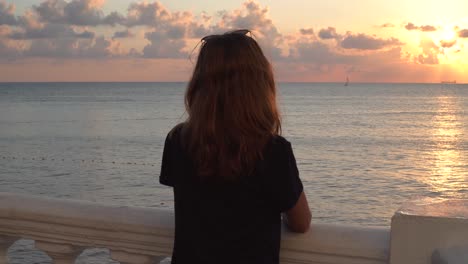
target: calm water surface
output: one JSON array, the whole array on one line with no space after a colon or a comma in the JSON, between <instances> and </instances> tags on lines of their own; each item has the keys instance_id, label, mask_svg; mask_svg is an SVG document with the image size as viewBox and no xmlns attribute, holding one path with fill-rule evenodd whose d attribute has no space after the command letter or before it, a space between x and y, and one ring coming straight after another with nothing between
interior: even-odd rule
<instances>
[{"instance_id":1,"label":"calm water surface","mask_svg":"<svg viewBox=\"0 0 468 264\"><path fill-rule=\"evenodd\" d=\"M427 196L447 198L468 198L468 116L464 114L468 108L468 85L414 84L352 84L346 88L341 84L326 84L312 83L292 84L284 83L279 85L280 94L278 99L283 115L283 135L292 142L315 222L357 224L379 226L389 225L391 215L405 201L416 196ZM116 204L155 207L173 207L172 190L158 184L159 169L164 140L167 132L185 118L183 102L185 83L43 83L39 84L0 84L0 191L79 199Z\"/></svg>"}]
</instances>

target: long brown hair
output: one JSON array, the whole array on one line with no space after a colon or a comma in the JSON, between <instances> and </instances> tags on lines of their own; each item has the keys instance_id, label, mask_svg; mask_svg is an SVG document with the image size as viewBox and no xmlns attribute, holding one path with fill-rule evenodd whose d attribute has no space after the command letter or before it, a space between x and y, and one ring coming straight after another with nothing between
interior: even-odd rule
<instances>
[{"instance_id":1,"label":"long brown hair","mask_svg":"<svg viewBox=\"0 0 468 264\"><path fill-rule=\"evenodd\" d=\"M257 160L263 158L262 153L265 146L271 137L281 133L281 123L276 101L276 88L272 68L257 42L252 37L247 35L248 30L239 30L225 33L221 35L211 35L203 38L196 65L186 91L185 104L188 114L186 138L189 152L194 161L195 168L200 176L215 176L227 179L236 178L243 173L251 173Z\"/></svg>"}]
</instances>

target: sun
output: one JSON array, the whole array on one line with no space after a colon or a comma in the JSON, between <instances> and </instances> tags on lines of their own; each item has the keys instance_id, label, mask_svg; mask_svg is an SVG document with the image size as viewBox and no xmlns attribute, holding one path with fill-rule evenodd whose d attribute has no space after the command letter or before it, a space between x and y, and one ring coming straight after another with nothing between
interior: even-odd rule
<instances>
[{"instance_id":1,"label":"sun","mask_svg":"<svg viewBox=\"0 0 468 264\"><path fill-rule=\"evenodd\" d=\"M457 52L460 48L457 39L457 34L454 28L450 28L446 27L448 28L443 28L438 32L434 35L434 42L443 50L442 53L444 58L447 62L454 63L456 58L459 57L457 54L453 54L454 52L457 53Z\"/></svg>"},{"instance_id":2,"label":"sun","mask_svg":"<svg viewBox=\"0 0 468 264\"><path fill-rule=\"evenodd\" d=\"M446 28L442 29L438 37L440 38L440 41L452 41L456 39L457 35L454 29L452 28Z\"/></svg>"}]
</instances>

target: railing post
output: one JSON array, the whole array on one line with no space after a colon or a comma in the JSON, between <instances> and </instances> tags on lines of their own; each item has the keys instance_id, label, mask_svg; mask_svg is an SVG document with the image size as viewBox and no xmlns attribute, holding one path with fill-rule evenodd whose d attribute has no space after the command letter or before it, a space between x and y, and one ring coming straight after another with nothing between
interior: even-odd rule
<instances>
[{"instance_id":1,"label":"railing post","mask_svg":"<svg viewBox=\"0 0 468 264\"><path fill-rule=\"evenodd\" d=\"M120 262L122 264L151 264L158 263L167 257L162 257L152 256L140 254L129 253L124 251L111 250L111 258L116 261Z\"/></svg>"},{"instance_id":2,"label":"railing post","mask_svg":"<svg viewBox=\"0 0 468 264\"><path fill-rule=\"evenodd\" d=\"M45 252L52 260L54 264L71 264L75 263L76 258L81 254L84 249L83 247L79 247L65 244L59 244L47 242L40 241L36 241L35 246L39 249Z\"/></svg>"},{"instance_id":3,"label":"railing post","mask_svg":"<svg viewBox=\"0 0 468 264\"><path fill-rule=\"evenodd\" d=\"M18 238L13 237L9 236L0 236L0 264L7 264L8 262L7 252L9 248Z\"/></svg>"},{"instance_id":4,"label":"railing post","mask_svg":"<svg viewBox=\"0 0 468 264\"><path fill-rule=\"evenodd\" d=\"M430 263L434 264L445 263L456 264L461 263L463 264L468 263L468 225L468 200L446 200L434 198L422 198L407 203L399 210L395 214L392 219L391 234L391 243L390 264L426 264Z\"/></svg>"}]
</instances>

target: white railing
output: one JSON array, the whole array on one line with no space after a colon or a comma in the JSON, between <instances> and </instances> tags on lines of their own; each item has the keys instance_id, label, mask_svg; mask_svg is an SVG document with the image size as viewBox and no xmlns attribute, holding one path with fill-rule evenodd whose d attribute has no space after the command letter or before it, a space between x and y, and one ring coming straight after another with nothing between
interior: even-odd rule
<instances>
[{"instance_id":1,"label":"white railing","mask_svg":"<svg viewBox=\"0 0 468 264\"><path fill-rule=\"evenodd\" d=\"M134 207L105 205L96 203L55 199L7 193L0 193L0 264L7 263L6 251L17 239L30 239L35 241L36 247L48 254L55 263L73 263L83 250L89 248L109 248L112 259L123 263L156 263L166 257L171 255L174 229L173 212L168 210ZM310 231L305 234L295 234L283 230L281 254L281 263L372 264L388 263L390 228L375 228L320 224L313 224Z\"/></svg>"}]
</instances>

